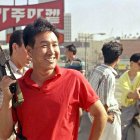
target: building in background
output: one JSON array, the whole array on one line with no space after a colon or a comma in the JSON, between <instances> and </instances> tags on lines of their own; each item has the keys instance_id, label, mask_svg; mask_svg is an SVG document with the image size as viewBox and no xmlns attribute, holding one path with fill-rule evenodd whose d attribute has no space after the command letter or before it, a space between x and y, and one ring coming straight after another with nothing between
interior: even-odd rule
<instances>
[{"instance_id":1,"label":"building in background","mask_svg":"<svg viewBox=\"0 0 140 140\"><path fill-rule=\"evenodd\" d=\"M65 13L64 16L64 42L71 42L71 14L69 13Z\"/></svg>"},{"instance_id":2,"label":"building in background","mask_svg":"<svg viewBox=\"0 0 140 140\"><path fill-rule=\"evenodd\" d=\"M126 38L118 40L120 41L121 44L122 42L123 48L123 52L121 56L121 60L117 66L118 67L116 67L119 73L120 76L124 71L127 71L125 70L129 69L130 59L131 55L135 53L140 53L140 39L139 37L137 38L132 38L124 39Z\"/></svg>"},{"instance_id":3,"label":"building in background","mask_svg":"<svg viewBox=\"0 0 140 140\"><path fill-rule=\"evenodd\" d=\"M69 13L64 13L64 33L63 31L64 35L64 42L71 42L71 35L72 37L71 32L71 14ZM51 0L38 0L39 3L45 3L43 2L53 1Z\"/></svg>"},{"instance_id":4,"label":"building in background","mask_svg":"<svg viewBox=\"0 0 140 140\"><path fill-rule=\"evenodd\" d=\"M95 35L88 33L78 33L78 36L77 41L84 42L89 42L93 40L93 36Z\"/></svg>"}]
</instances>

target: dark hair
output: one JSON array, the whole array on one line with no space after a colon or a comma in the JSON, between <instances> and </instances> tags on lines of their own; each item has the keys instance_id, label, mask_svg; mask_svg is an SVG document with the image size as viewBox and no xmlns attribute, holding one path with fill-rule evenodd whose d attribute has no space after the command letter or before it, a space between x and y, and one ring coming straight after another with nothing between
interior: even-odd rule
<instances>
[{"instance_id":1,"label":"dark hair","mask_svg":"<svg viewBox=\"0 0 140 140\"><path fill-rule=\"evenodd\" d=\"M12 47L13 43L15 43L19 46L21 46L23 43L23 31L21 30L17 30L13 32L10 37L9 44L9 51L10 57L12 55L13 51Z\"/></svg>"},{"instance_id":2,"label":"dark hair","mask_svg":"<svg viewBox=\"0 0 140 140\"><path fill-rule=\"evenodd\" d=\"M104 57L104 63L109 64L113 63L113 62L117 60L115 59L119 59L118 58L122 53L123 49L122 44L118 43L120 42L115 42L111 41L109 42L104 44L102 48L102 52Z\"/></svg>"},{"instance_id":3,"label":"dark hair","mask_svg":"<svg viewBox=\"0 0 140 140\"><path fill-rule=\"evenodd\" d=\"M64 48L69 49L67 50L73 52L74 56L77 52L77 50L75 45L73 44L71 44L67 46Z\"/></svg>"},{"instance_id":4,"label":"dark hair","mask_svg":"<svg viewBox=\"0 0 140 140\"><path fill-rule=\"evenodd\" d=\"M133 54L130 58L130 62L133 61L134 62L138 62L140 59L140 53L137 53Z\"/></svg>"},{"instance_id":5,"label":"dark hair","mask_svg":"<svg viewBox=\"0 0 140 140\"><path fill-rule=\"evenodd\" d=\"M23 31L23 37L25 48L27 45L31 45L29 46L34 47L35 41L35 36L39 34L40 33L48 31L52 31L57 37L58 39L59 37L59 35L54 25L53 25L44 18L41 17L37 19L33 22L35 23L29 24L27 25Z\"/></svg>"}]
</instances>

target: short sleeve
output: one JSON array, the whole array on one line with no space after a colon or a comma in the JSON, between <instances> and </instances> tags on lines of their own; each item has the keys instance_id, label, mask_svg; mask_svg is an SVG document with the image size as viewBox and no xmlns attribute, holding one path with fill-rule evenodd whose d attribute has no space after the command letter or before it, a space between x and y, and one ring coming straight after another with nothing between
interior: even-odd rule
<instances>
[{"instance_id":1,"label":"short sleeve","mask_svg":"<svg viewBox=\"0 0 140 140\"><path fill-rule=\"evenodd\" d=\"M112 94L114 94L112 91L113 84L114 82L111 76L107 76L109 77L105 77L101 84L99 88L99 90L101 97L100 95L101 101L104 105L107 104L105 105L110 106L110 99L112 98L110 98Z\"/></svg>"},{"instance_id":2,"label":"short sleeve","mask_svg":"<svg viewBox=\"0 0 140 140\"><path fill-rule=\"evenodd\" d=\"M81 70L85 70L85 65L83 61L81 61Z\"/></svg>"},{"instance_id":3,"label":"short sleeve","mask_svg":"<svg viewBox=\"0 0 140 140\"><path fill-rule=\"evenodd\" d=\"M94 90L91 86L90 83L86 80L87 79L83 77L85 76L81 76L81 78L79 82L80 82L79 87L79 95L80 103L80 107L87 111L88 111L89 107L96 102L99 98Z\"/></svg>"}]
</instances>

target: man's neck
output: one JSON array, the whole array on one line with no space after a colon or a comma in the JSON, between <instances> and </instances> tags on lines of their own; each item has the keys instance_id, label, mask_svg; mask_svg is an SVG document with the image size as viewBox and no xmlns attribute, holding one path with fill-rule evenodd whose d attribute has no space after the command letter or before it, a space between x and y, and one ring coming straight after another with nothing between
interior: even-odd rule
<instances>
[{"instance_id":1,"label":"man's neck","mask_svg":"<svg viewBox=\"0 0 140 140\"><path fill-rule=\"evenodd\" d=\"M76 57L75 55L74 55L70 57L69 60L70 62L74 60Z\"/></svg>"},{"instance_id":2,"label":"man's neck","mask_svg":"<svg viewBox=\"0 0 140 140\"><path fill-rule=\"evenodd\" d=\"M113 68L115 68L116 64L116 62L113 63L109 64L104 63L106 64L105 65L109 66Z\"/></svg>"},{"instance_id":3,"label":"man's neck","mask_svg":"<svg viewBox=\"0 0 140 140\"><path fill-rule=\"evenodd\" d=\"M31 75L31 79L40 86L42 86L43 83L47 80L52 78L55 74L55 70L54 69L50 70L42 71L36 71L34 68L33 71Z\"/></svg>"},{"instance_id":4,"label":"man's neck","mask_svg":"<svg viewBox=\"0 0 140 140\"><path fill-rule=\"evenodd\" d=\"M130 69L128 72L128 74L130 78L130 79L134 79L136 76L138 71Z\"/></svg>"},{"instance_id":5,"label":"man's neck","mask_svg":"<svg viewBox=\"0 0 140 140\"><path fill-rule=\"evenodd\" d=\"M16 58L15 60L12 56L10 59L19 70L22 70L24 68L20 66L16 60Z\"/></svg>"}]
</instances>

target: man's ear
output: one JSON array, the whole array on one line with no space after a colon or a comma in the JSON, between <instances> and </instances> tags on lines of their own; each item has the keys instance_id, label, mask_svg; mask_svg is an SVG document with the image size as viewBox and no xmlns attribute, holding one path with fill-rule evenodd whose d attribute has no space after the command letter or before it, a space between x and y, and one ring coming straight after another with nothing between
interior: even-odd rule
<instances>
[{"instance_id":1,"label":"man's ear","mask_svg":"<svg viewBox=\"0 0 140 140\"><path fill-rule=\"evenodd\" d=\"M133 64L133 61L130 61L130 66L134 65Z\"/></svg>"},{"instance_id":2,"label":"man's ear","mask_svg":"<svg viewBox=\"0 0 140 140\"><path fill-rule=\"evenodd\" d=\"M15 43L13 43L12 46L12 50L15 51L17 50L18 45Z\"/></svg>"}]
</instances>

